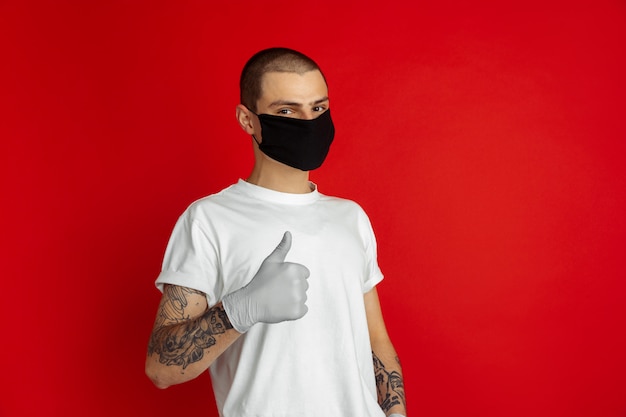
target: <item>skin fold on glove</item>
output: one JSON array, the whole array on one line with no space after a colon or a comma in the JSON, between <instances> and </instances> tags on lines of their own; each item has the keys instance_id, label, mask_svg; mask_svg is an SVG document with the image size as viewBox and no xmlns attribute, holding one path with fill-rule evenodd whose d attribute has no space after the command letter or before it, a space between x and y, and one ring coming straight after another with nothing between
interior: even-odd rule
<instances>
[{"instance_id":1,"label":"skin fold on glove","mask_svg":"<svg viewBox=\"0 0 626 417\"><path fill-rule=\"evenodd\" d=\"M308 310L306 305L309 271L304 265L284 261L291 247L292 241L291 233L287 231L278 245L262 263L254 277L246 286L227 295L222 300L225 311L235 329L241 333L246 333L255 323L277 323L290 320L296 320L304 316Z\"/></svg>"}]
</instances>

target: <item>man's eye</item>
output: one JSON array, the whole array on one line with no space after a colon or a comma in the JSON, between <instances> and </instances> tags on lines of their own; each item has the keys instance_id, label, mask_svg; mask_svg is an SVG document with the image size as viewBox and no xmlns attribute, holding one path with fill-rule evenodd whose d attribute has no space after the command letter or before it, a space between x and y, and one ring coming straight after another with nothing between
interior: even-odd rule
<instances>
[{"instance_id":1,"label":"man's eye","mask_svg":"<svg viewBox=\"0 0 626 417\"><path fill-rule=\"evenodd\" d=\"M313 108L313 111L316 112L322 112L326 110L327 109L323 106L317 106Z\"/></svg>"},{"instance_id":2,"label":"man's eye","mask_svg":"<svg viewBox=\"0 0 626 417\"><path fill-rule=\"evenodd\" d=\"M277 112L280 114L287 115L292 113L293 112L289 109L282 109Z\"/></svg>"}]
</instances>

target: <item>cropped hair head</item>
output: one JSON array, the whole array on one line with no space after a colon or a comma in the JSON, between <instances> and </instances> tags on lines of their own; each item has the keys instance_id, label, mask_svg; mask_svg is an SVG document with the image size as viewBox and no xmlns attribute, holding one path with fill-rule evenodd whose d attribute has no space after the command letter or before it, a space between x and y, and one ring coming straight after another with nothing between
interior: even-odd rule
<instances>
[{"instance_id":1,"label":"cropped hair head","mask_svg":"<svg viewBox=\"0 0 626 417\"><path fill-rule=\"evenodd\" d=\"M262 95L262 81L265 74L271 72L287 72L301 74L315 70L321 71L319 67L312 59L297 51L291 49L278 47L276 48L271 48L260 51L251 57L245 65L242 71L240 79L240 102L247 108L255 112L257 111L256 106L258 101Z\"/></svg>"}]
</instances>

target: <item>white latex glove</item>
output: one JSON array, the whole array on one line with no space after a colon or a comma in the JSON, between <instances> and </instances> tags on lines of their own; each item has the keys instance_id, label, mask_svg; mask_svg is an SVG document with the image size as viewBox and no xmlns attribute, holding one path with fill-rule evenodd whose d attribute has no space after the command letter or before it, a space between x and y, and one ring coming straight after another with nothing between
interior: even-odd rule
<instances>
[{"instance_id":1,"label":"white latex glove","mask_svg":"<svg viewBox=\"0 0 626 417\"><path fill-rule=\"evenodd\" d=\"M287 231L279 244L274 250L263 262L254 277L246 286L227 295L222 300L225 311L235 329L241 333L247 332L251 326L258 322L267 323L278 323L283 321L299 319L305 315L308 310L306 305L309 271L304 265L284 261L291 247L292 238L291 233Z\"/></svg>"}]
</instances>

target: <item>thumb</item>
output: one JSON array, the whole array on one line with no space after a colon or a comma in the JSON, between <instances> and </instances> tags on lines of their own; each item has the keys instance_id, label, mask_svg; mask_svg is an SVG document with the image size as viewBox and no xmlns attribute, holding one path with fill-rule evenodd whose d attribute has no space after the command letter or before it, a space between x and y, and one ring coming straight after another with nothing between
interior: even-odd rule
<instances>
[{"instance_id":1,"label":"thumb","mask_svg":"<svg viewBox=\"0 0 626 417\"><path fill-rule=\"evenodd\" d=\"M291 233L288 231L286 231L283 236L282 240L278 245L266 259L266 260L274 262L284 262L285 259L291 247L292 239Z\"/></svg>"}]
</instances>

